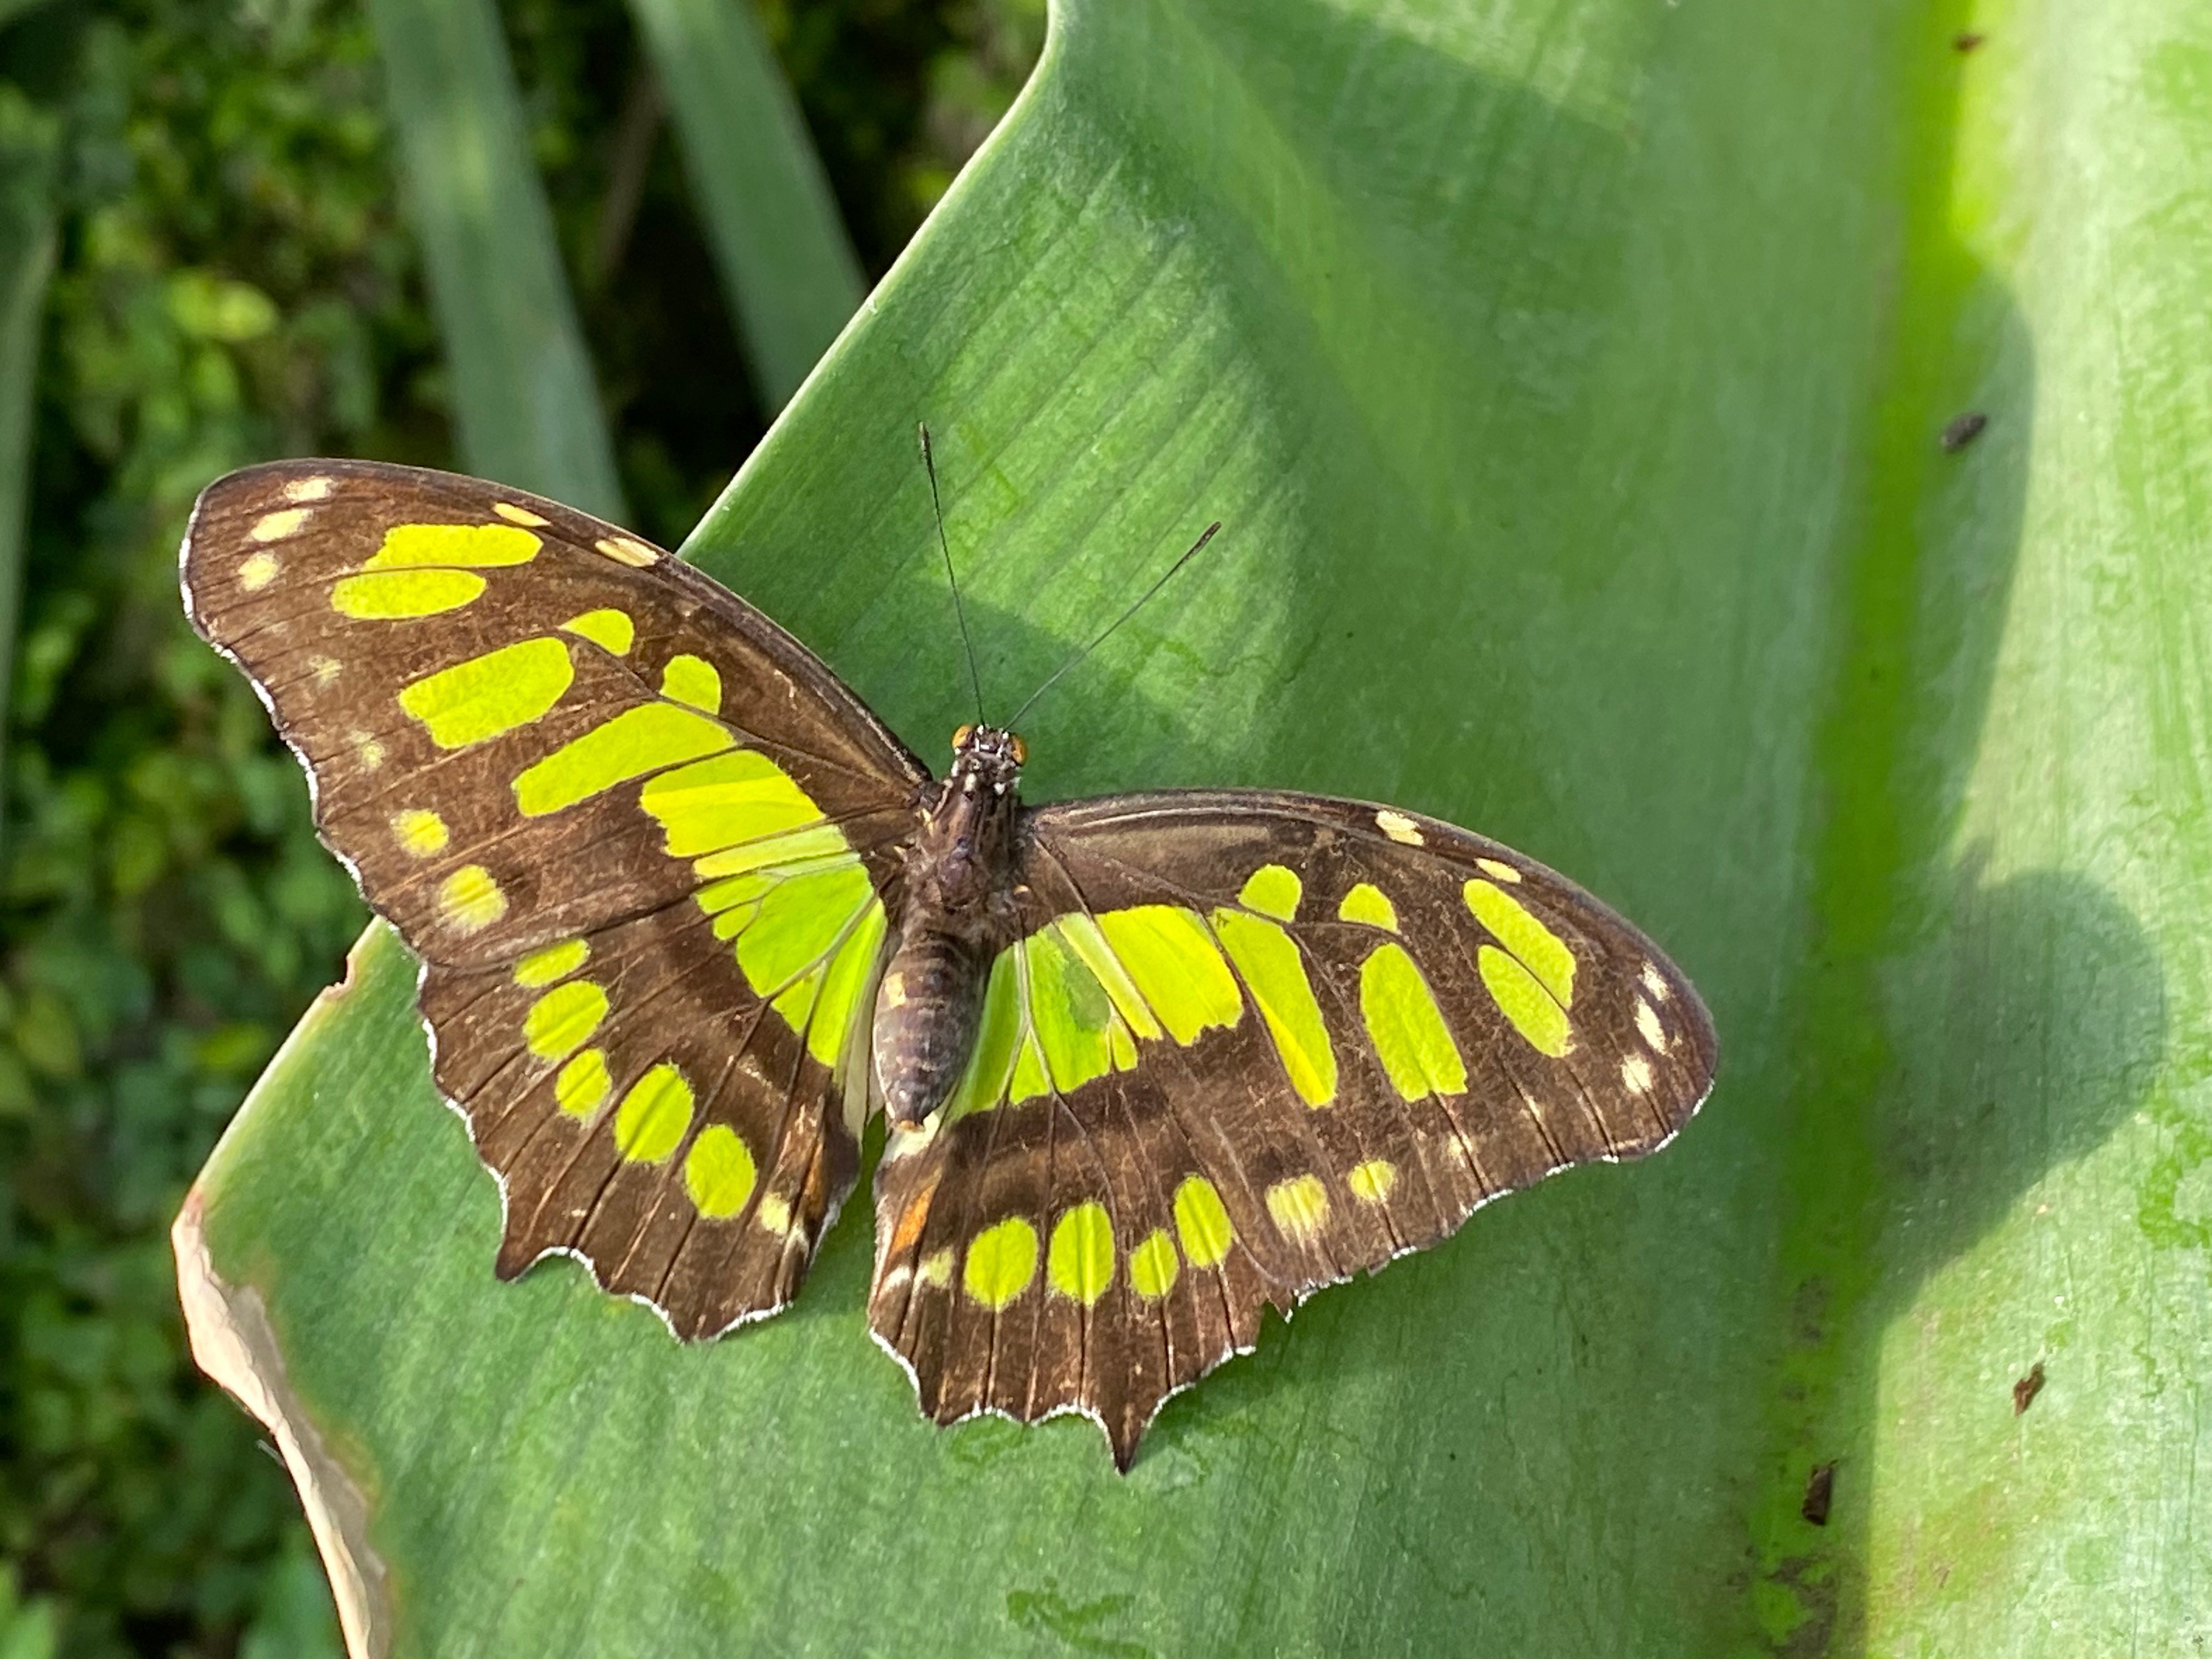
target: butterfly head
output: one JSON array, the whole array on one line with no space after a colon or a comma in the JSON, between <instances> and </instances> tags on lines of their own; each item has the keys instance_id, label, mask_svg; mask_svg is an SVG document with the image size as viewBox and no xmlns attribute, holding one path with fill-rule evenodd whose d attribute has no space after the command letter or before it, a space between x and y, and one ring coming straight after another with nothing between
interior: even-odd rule
<instances>
[{"instance_id":1,"label":"butterfly head","mask_svg":"<svg viewBox=\"0 0 2212 1659\"><path fill-rule=\"evenodd\" d=\"M948 791L973 795L986 793L1001 797L1012 792L1018 782L1027 749L1021 738L1012 731L984 725L963 725L951 739L955 758L947 781Z\"/></svg>"}]
</instances>

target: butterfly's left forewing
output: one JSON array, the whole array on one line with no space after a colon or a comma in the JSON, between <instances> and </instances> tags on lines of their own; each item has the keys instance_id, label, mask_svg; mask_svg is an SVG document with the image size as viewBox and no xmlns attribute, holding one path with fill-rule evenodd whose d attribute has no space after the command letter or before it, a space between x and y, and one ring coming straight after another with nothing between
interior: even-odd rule
<instances>
[{"instance_id":1,"label":"butterfly's left forewing","mask_svg":"<svg viewBox=\"0 0 2212 1659\"><path fill-rule=\"evenodd\" d=\"M813 657L758 613L654 548L560 505L471 479L369 463L320 461L254 468L210 485L197 507L182 558L187 610L204 635L249 673L312 778L319 830L424 963L422 995L441 1090L462 1109L507 1203L502 1273L557 1249L581 1256L605 1285L651 1301L684 1335L706 1334L782 1305L854 1176L866 1071L854 1061L922 768Z\"/></svg>"},{"instance_id":2,"label":"butterfly's left forewing","mask_svg":"<svg viewBox=\"0 0 2212 1659\"><path fill-rule=\"evenodd\" d=\"M1564 878L1495 842L1389 809L1298 795L1195 792L1118 798L1036 811L1027 823L1024 938L994 964L981 1041L966 1079L934 1129L892 1134L877 1182L878 1246L871 1325L914 1373L923 1406L942 1422L990 1409L1025 1419L1078 1409L1100 1420L1123 1464L1163 1400L1255 1340L1263 1306L1288 1311L1315 1289L1444 1237L1482 1203L1577 1163L1641 1156L1679 1130L1710 1088L1716 1049L1711 1023L1690 984L1647 939Z\"/></svg>"}]
</instances>

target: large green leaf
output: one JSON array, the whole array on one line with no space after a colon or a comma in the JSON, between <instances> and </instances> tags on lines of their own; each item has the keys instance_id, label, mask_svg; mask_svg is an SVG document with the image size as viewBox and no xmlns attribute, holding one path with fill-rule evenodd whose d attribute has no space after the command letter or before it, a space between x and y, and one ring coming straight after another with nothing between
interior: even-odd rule
<instances>
[{"instance_id":1,"label":"large green leaf","mask_svg":"<svg viewBox=\"0 0 2212 1659\"><path fill-rule=\"evenodd\" d=\"M1451 1243L1322 1298L1165 1413L1126 1480L1084 1422L932 1429L863 1331L864 1224L847 1219L792 1315L695 1349L562 1263L494 1284L497 1195L427 1084L404 956L380 933L279 1059L214 1158L179 1229L203 1350L274 1415L348 1561L362 1644L422 1652L2180 1653L2212 1631L2203 1441L2212 1328L2205 645L2212 624L2211 17L2198 0L1987 0L1981 5L1528 0L1067 0L1036 82L688 550L792 625L926 746L963 713L911 422L932 419L993 696L1006 707L1210 516L1230 525L1206 561L1028 721L1036 796L1181 781L1266 781L1394 799L1501 834L1622 903L1700 979L1723 1033L1723 1084L1702 1120L1651 1164L1578 1172L1481 1214ZM1808 1473L1836 1463L1827 1526L1800 1516ZM1989 428L1955 454L1936 435L1970 406ZM2048 1385L2017 1417L2011 1384L2039 1360Z\"/></svg>"}]
</instances>

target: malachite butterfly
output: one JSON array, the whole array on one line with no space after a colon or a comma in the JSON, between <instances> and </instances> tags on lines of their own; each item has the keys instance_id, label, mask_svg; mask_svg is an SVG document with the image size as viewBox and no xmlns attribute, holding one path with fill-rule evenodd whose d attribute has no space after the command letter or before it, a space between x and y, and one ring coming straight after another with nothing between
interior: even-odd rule
<instances>
[{"instance_id":1,"label":"malachite butterfly","mask_svg":"<svg viewBox=\"0 0 2212 1659\"><path fill-rule=\"evenodd\" d=\"M416 954L436 1084L465 1119L504 1197L503 1278L554 1252L580 1257L605 1289L649 1302L683 1339L712 1338L786 1305L857 1176L867 1117L885 1115L868 1320L936 1421L1079 1411L1098 1421L1124 1468L1164 1401L1256 1340L1261 1314L1449 1236L1481 1204L1577 1163L1643 1156L1680 1130L1710 1089L1716 1036L1693 988L1644 936L1562 877L1504 847L1415 812L1285 792L1162 791L1030 809L1018 802L1019 739L992 727L963 728L941 782L817 659L760 612L656 547L559 504L481 481L386 465L319 459L249 468L204 491L183 545L183 589L194 626L253 680L310 775L321 835Z\"/></svg>"}]
</instances>

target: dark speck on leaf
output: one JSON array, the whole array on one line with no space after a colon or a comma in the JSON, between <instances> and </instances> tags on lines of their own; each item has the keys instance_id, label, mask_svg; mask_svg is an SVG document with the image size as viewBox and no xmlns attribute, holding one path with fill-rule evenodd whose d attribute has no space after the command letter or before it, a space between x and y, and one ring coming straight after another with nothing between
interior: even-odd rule
<instances>
[{"instance_id":1,"label":"dark speck on leaf","mask_svg":"<svg viewBox=\"0 0 2212 1659\"><path fill-rule=\"evenodd\" d=\"M1803 1519L1814 1525L1825 1527L1827 1523L1832 1508L1835 1463L1832 1461L1815 1467L1809 1474L1801 1510Z\"/></svg>"},{"instance_id":2,"label":"dark speck on leaf","mask_svg":"<svg viewBox=\"0 0 2212 1659\"><path fill-rule=\"evenodd\" d=\"M1954 35L1952 43L1954 51L1962 54L1972 52L1984 42L1985 36L1980 33L1970 32L1962 32Z\"/></svg>"},{"instance_id":3,"label":"dark speck on leaf","mask_svg":"<svg viewBox=\"0 0 2212 1659\"><path fill-rule=\"evenodd\" d=\"M2044 1364L2038 1360L2028 1372L2013 1383L2012 1395L2015 1416L2023 1413L2033 1401L2044 1387L2045 1377Z\"/></svg>"},{"instance_id":4,"label":"dark speck on leaf","mask_svg":"<svg viewBox=\"0 0 2212 1659\"><path fill-rule=\"evenodd\" d=\"M1988 422L1988 416L1979 411L1968 411L1959 416L1946 426L1941 436L1941 446L1946 453L1955 453L1968 446L1982 433Z\"/></svg>"}]
</instances>

